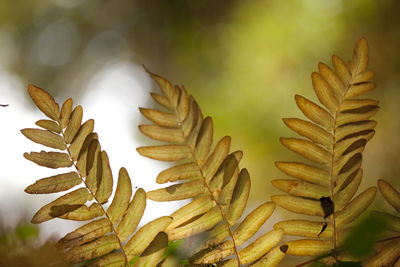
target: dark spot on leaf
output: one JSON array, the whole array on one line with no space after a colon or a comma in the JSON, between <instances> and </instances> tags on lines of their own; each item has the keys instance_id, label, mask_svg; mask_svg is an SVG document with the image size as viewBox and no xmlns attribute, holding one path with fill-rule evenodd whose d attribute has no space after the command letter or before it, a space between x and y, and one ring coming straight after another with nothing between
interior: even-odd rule
<instances>
[{"instance_id":1,"label":"dark spot on leaf","mask_svg":"<svg viewBox=\"0 0 400 267\"><path fill-rule=\"evenodd\" d=\"M364 106L360 108L350 110L346 110L341 113L347 113L358 114L365 113L375 110L379 109L378 108L378 106L374 105L366 105L368 106Z\"/></svg>"},{"instance_id":2,"label":"dark spot on leaf","mask_svg":"<svg viewBox=\"0 0 400 267\"><path fill-rule=\"evenodd\" d=\"M178 188L182 186L182 184L175 184L177 185L173 185L165 188L165 189L169 194L173 194Z\"/></svg>"},{"instance_id":3,"label":"dark spot on leaf","mask_svg":"<svg viewBox=\"0 0 400 267\"><path fill-rule=\"evenodd\" d=\"M366 139L361 139L357 141L356 141L349 146L342 154L342 156L343 156L357 149L365 146L367 142Z\"/></svg>"},{"instance_id":4,"label":"dark spot on leaf","mask_svg":"<svg viewBox=\"0 0 400 267\"><path fill-rule=\"evenodd\" d=\"M343 183L338 191L342 191L343 190L353 181L359 170L358 168L357 170L356 170L349 175Z\"/></svg>"},{"instance_id":5,"label":"dark spot on leaf","mask_svg":"<svg viewBox=\"0 0 400 267\"><path fill-rule=\"evenodd\" d=\"M327 227L327 222L325 222L320 232L317 236L320 237L320 235L324 232Z\"/></svg>"},{"instance_id":6,"label":"dark spot on leaf","mask_svg":"<svg viewBox=\"0 0 400 267\"><path fill-rule=\"evenodd\" d=\"M341 139L339 142L341 142L347 139L349 139L355 137L366 135L372 133L370 132L374 132L374 130L368 129L370 130L365 130L350 134Z\"/></svg>"},{"instance_id":7,"label":"dark spot on leaf","mask_svg":"<svg viewBox=\"0 0 400 267\"><path fill-rule=\"evenodd\" d=\"M331 215L334 211L334 204L330 197L321 197L320 200L321 206L324 212L324 219L325 219Z\"/></svg>"},{"instance_id":8,"label":"dark spot on leaf","mask_svg":"<svg viewBox=\"0 0 400 267\"><path fill-rule=\"evenodd\" d=\"M52 217L58 217L63 215L69 212L71 212L81 207L83 205L81 204L76 204L68 205L70 204L66 204L62 205L52 206L50 209L49 215Z\"/></svg>"},{"instance_id":9,"label":"dark spot on leaf","mask_svg":"<svg viewBox=\"0 0 400 267\"><path fill-rule=\"evenodd\" d=\"M341 174L349 170L355 165L359 163L360 160L361 162L362 156L360 153L357 153L349 159L345 165L343 166L339 172L339 174Z\"/></svg>"}]
</instances>

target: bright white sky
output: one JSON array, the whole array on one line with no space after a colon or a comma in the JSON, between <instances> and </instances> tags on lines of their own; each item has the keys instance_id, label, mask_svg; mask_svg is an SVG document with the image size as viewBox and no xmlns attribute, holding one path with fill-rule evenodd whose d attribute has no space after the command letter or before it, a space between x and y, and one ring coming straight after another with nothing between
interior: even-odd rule
<instances>
[{"instance_id":1,"label":"bright white sky","mask_svg":"<svg viewBox=\"0 0 400 267\"><path fill-rule=\"evenodd\" d=\"M80 100L74 99L74 106L79 104L83 106L85 120L91 118L95 119L95 130L98 134L102 149L107 151L114 176L114 191L116 186L117 175L120 167L126 167L130 175L133 187L141 187L148 191L162 186L155 183L156 175L169 165L142 157L135 151L137 147L146 145L145 141L139 141L134 138L140 135L137 127L141 122L141 116L138 110L139 106L146 107L148 98L151 82L142 68L129 62L118 62L101 69L88 83L87 94ZM0 218L6 225L13 226L24 214L29 217L24 220L29 220L40 207L57 198L61 194L41 195L29 195L24 192L25 187L35 182L35 180L68 171L67 169L58 169L54 170L41 167L23 158L23 153L32 151L51 150L28 140L20 133L20 129L27 128L36 128L35 121L46 117L37 109L35 113L30 109L31 105L26 97L26 84L0 67L0 104L7 103L8 107L0 109L1 132L0 137ZM82 223L55 219L40 225L42 239L54 235L58 237L74 229ZM177 203L156 203L148 200L144 217L141 224L162 216L171 214L177 207ZM65 99L56 98L57 102L62 103Z\"/></svg>"}]
</instances>

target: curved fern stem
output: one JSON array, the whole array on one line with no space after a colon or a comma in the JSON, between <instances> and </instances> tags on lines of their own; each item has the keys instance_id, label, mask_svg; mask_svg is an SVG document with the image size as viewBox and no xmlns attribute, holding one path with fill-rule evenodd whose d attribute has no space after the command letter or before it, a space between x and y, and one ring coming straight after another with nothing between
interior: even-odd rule
<instances>
[{"instance_id":1,"label":"curved fern stem","mask_svg":"<svg viewBox=\"0 0 400 267\"><path fill-rule=\"evenodd\" d=\"M208 185L206 181L206 178L203 172L200 164L196 156L195 151L194 152L192 148L187 142L187 138L185 138L185 143L189 150L190 150L191 156L196 164L196 166L198 169L200 173L203 180L203 185L205 186L209 193L212 200L217 206L224 221L227 226L229 233L231 239L233 243L233 247L235 255L238 261L238 267L240 267L240 260L239 255L233 234L231 230L231 228L227 218L221 206L217 199L215 198L213 193L211 189ZM184 133L182 129L182 124L178 119L177 122L179 128L181 132L182 137L184 137ZM178 111L175 107L175 113L178 117Z\"/></svg>"},{"instance_id":2,"label":"curved fern stem","mask_svg":"<svg viewBox=\"0 0 400 267\"><path fill-rule=\"evenodd\" d=\"M90 188L86 183L85 178L84 180L80 170L75 163L72 158L69 147L67 147L67 151L68 155L73 163L73 165L77 172L79 176L79 177L85 185L86 188L92 196L94 200L98 203L101 208L103 213L108 221L111 227L120 246L123 255L125 260L125 262L124 266L128 266L129 267L129 261L127 256L123 248L123 246L118 234L118 233L106 211L101 203L96 197L96 195L92 192ZM67 146L67 144L64 133L64 130L60 132L62 136L65 144Z\"/></svg>"},{"instance_id":3,"label":"curved fern stem","mask_svg":"<svg viewBox=\"0 0 400 267\"><path fill-rule=\"evenodd\" d=\"M346 94L347 94L356 77L354 73L352 73L350 68L350 78L346 84L344 84L345 88L342 92L338 97L338 105L333 117L332 136L332 145L331 152L330 171L329 175L330 187L330 196L333 200L335 196L334 189L336 186L336 178L334 172L336 153L335 149L337 145L337 139L336 134L337 134L336 130L338 126L338 116L342 107L343 103L346 98ZM336 210L332 214L332 218L333 234L332 238L333 244L333 248L332 255L337 262L337 240L336 217Z\"/></svg>"}]
</instances>

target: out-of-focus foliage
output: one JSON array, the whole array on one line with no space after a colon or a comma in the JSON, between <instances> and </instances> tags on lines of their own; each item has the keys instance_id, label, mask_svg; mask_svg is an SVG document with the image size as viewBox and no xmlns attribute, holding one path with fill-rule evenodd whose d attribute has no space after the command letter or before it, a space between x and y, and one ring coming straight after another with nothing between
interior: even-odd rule
<instances>
[{"instance_id":1,"label":"out-of-focus foliage","mask_svg":"<svg viewBox=\"0 0 400 267\"><path fill-rule=\"evenodd\" d=\"M72 266L63 260L63 256L55 247L53 240L48 240L45 244L41 244L38 238L38 228L32 224L26 223L19 223L14 229L7 229L2 226L0 230L0 266L30 266L34 267L49 266L58 266L63 267Z\"/></svg>"}]
</instances>

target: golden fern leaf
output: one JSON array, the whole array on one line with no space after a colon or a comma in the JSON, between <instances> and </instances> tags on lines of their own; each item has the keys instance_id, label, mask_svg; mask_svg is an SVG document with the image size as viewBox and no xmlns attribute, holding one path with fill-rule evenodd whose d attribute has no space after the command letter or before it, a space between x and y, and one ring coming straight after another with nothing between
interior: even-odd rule
<instances>
[{"instance_id":1,"label":"golden fern leaf","mask_svg":"<svg viewBox=\"0 0 400 267\"><path fill-rule=\"evenodd\" d=\"M142 188L138 189L132 198L132 190L131 181L125 168L120 168L115 196L107 210L103 205L109 200L113 190L113 178L107 154L101 147L96 133L93 133L94 121L90 120L82 123L82 109L79 105L73 109L72 98L65 101L60 111L59 106L49 94L40 88L30 85L28 91L31 97L40 110L52 120L39 120L36 124L45 129L24 129L20 131L31 140L42 145L60 150L62 152L33 152L24 154L25 158L48 168L74 167L76 170L41 179L26 188L26 192L32 194L44 194L65 191L83 183L83 187L65 194L40 209L32 219L32 223L40 223L57 217L70 220L89 220L96 219L80 227L59 240L58 246L65 251L65 259L73 263L78 263L94 259L88 266L128 266L130 261L137 258L140 267L147 264L155 265L161 260L163 252L167 245L167 239L164 231L173 219L167 216L159 218L147 224L140 229L129 239L136 229L143 215L146 204L146 193ZM88 201L94 201L91 205L87 206Z\"/></svg>"},{"instance_id":2,"label":"golden fern leaf","mask_svg":"<svg viewBox=\"0 0 400 267\"><path fill-rule=\"evenodd\" d=\"M210 117L203 118L202 113L197 103L192 96L188 94L183 86L174 86L167 80L157 75L147 71L151 77L158 85L162 94L150 93L154 100L162 106L163 110L140 108L141 113L154 124L139 126L140 131L145 135L155 140L167 143L162 145L139 147L138 152L142 155L156 160L177 162L175 165L161 172L156 179L157 183L178 182L169 186L148 192L147 197L152 200L159 201L171 201L192 198L191 202L179 209L170 216L174 219L166 230L169 240L182 239L201 235L204 241L194 249L196 254L191 257L191 262L195 264L212 264L221 263L225 266L247 264L254 262L262 257L281 240L282 230L275 230L262 236L251 244L239 251L238 247L255 234L272 213L275 207L274 203L270 202L264 203L244 219L240 225L236 225L246 206L250 188L250 178L246 169L239 169L239 163L242 157L242 151L230 152L230 137L226 136L220 139L212 151L213 135L213 123ZM275 267L284 254L275 252L262 260ZM234 253L236 259L223 260Z\"/></svg>"},{"instance_id":3,"label":"golden fern leaf","mask_svg":"<svg viewBox=\"0 0 400 267\"><path fill-rule=\"evenodd\" d=\"M390 184L381 178L378 182L378 187L380 192L384 198L396 211L395 215L387 212L375 211L372 212L372 215L377 217L385 221L387 228L393 236L392 232L396 233L397 235L386 238L378 243L376 254L374 255L363 263L363 266L369 267L376 266L396 266L400 265L400 239L398 235L400 231L400 218L399 214L400 210L400 193Z\"/></svg>"},{"instance_id":4,"label":"golden fern leaf","mask_svg":"<svg viewBox=\"0 0 400 267\"><path fill-rule=\"evenodd\" d=\"M288 194L272 196L272 200L278 205L292 212L321 217L318 221L302 220L291 220L278 223L273 228L283 230L285 234L306 237L310 239L291 241L287 242L288 248L287 253L302 256L314 256L333 251L333 256L337 260L336 249L343 239L343 230L366 210L375 197L376 187L371 187L354 197L362 178L361 160L363 151L366 144L374 135L375 121L369 120L379 109L377 100L355 98L371 90L376 86L370 80L374 73L368 70L368 46L365 39L360 39L356 45L352 59L347 65L337 56L332 57L334 70L323 63L318 63L319 72L314 72L311 76L314 90L322 106L315 103L299 95L295 97L298 107L310 121L292 118L282 120L289 128L307 139L291 138L282 138L280 143L314 163L308 164L297 162L277 162L276 166L284 173L297 179L283 179L271 181L274 186Z\"/></svg>"}]
</instances>

